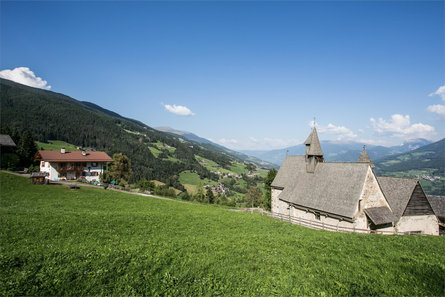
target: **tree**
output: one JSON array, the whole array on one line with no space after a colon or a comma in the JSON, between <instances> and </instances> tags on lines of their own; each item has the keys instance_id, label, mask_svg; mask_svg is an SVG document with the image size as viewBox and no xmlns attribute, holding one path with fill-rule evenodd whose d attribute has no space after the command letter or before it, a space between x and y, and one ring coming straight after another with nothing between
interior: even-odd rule
<instances>
[{"instance_id":1,"label":"tree","mask_svg":"<svg viewBox=\"0 0 445 297\"><path fill-rule=\"evenodd\" d=\"M113 163L110 167L109 174L111 178L117 182L122 181L128 182L132 175L131 162L129 158L121 153L117 154L117 153L113 155Z\"/></svg>"},{"instance_id":2,"label":"tree","mask_svg":"<svg viewBox=\"0 0 445 297\"><path fill-rule=\"evenodd\" d=\"M25 166L23 167L28 167L34 163L34 158L35 154L37 151L37 147L33 139L32 135L29 131L25 130L22 134L18 142L17 147L17 153L20 159L20 165Z\"/></svg>"},{"instance_id":3,"label":"tree","mask_svg":"<svg viewBox=\"0 0 445 297\"><path fill-rule=\"evenodd\" d=\"M267 210L271 210L271 184L275 178L277 173L277 170L275 169L271 169L270 171L269 169L267 176L265 180L265 190L264 197L263 202L264 200L263 207Z\"/></svg>"},{"instance_id":4,"label":"tree","mask_svg":"<svg viewBox=\"0 0 445 297\"><path fill-rule=\"evenodd\" d=\"M262 196L260 190L255 186L251 186L249 189L249 190L245 196L245 200L249 206L250 205L251 207L255 207L260 205Z\"/></svg>"},{"instance_id":5,"label":"tree","mask_svg":"<svg viewBox=\"0 0 445 297\"><path fill-rule=\"evenodd\" d=\"M203 193L203 188L200 186L198 186L198 189L195 195L194 196L194 200L198 202L203 202L205 198L204 191Z\"/></svg>"},{"instance_id":6,"label":"tree","mask_svg":"<svg viewBox=\"0 0 445 297\"><path fill-rule=\"evenodd\" d=\"M213 192L210 187L207 190L206 196L208 203L213 204L215 201L215 197L213 193Z\"/></svg>"},{"instance_id":7,"label":"tree","mask_svg":"<svg viewBox=\"0 0 445 297\"><path fill-rule=\"evenodd\" d=\"M146 179L141 179L137 184L138 187L142 190L154 191L155 187L155 184L153 182Z\"/></svg>"}]
</instances>

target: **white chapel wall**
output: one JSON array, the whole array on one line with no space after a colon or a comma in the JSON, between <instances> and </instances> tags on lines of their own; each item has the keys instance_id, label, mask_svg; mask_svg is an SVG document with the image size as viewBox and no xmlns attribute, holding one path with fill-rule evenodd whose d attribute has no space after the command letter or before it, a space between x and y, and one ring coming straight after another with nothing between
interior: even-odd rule
<instances>
[{"instance_id":1,"label":"white chapel wall","mask_svg":"<svg viewBox=\"0 0 445 297\"><path fill-rule=\"evenodd\" d=\"M439 235L439 227L437 217L434 215L422 215L418 216L402 216L396 225L396 232L406 232L419 231L423 234L434 235Z\"/></svg>"}]
</instances>

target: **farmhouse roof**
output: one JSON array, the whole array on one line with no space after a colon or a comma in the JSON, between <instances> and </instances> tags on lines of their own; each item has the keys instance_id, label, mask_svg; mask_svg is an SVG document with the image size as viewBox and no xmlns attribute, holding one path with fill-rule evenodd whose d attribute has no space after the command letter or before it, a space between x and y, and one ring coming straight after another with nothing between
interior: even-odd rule
<instances>
[{"instance_id":1,"label":"farmhouse roof","mask_svg":"<svg viewBox=\"0 0 445 297\"><path fill-rule=\"evenodd\" d=\"M369 163L371 167L371 168L375 168L375 166L371 160L365 149L366 148L364 148L360 156L359 157L357 162L364 163Z\"/></svg>"},{"instance_id":2,"label":"farmhouse roof","mask_svg":"<svg viewBox=\"0 0 445 297\"><path fill-rule=\"evenodd\" d=\"M415 188L418 182L418 179L406 178L384 177L377 177L378 182L382 190L384 195L390 206L397 220L402 216L405 210Z\"/></svg>"},{"instance_id":3,"label":"farmhouse roof","mask_svg":"<svg viewBox=\"0 0 445 297\"><path fill-rule=\"evenodd\" d=\"M36 154L35 159L50 162L111 162L114 160L104 152L96 151L88 151L84 156L81 151L66 151L65 153L61 153L61 151L57 151L39 150Z\"/></svg>"},{"instance_id":4,"label":"farmhouse roof","mask_svg":"<svg viewBox=\"0 0 445 297\"><path fill-rule=\"evenodd\" d=\"M367 215L375 225L379 225L391 223L395 221L395 218L393 214L389 208L385 206L381 207L378 207L368 208L364 210Z\"/></svg>"},{"instance_id":5,"label":"farmhouse roof","mask_svg":"<svg viewBox=\"0 0 445 297\"><path fill-rule=\"evenodd\" d=\"M352 219L365 182L369 167L368 163L326 163L322 162L317 165L317 170L313 173L307 175L306 168L305 156L288 156L283 163L274 180L271 186L283 189L278 198L289 203L308 208Z\"/></svg>"},{"instance_id":6,"label":"farmhouse roof","mask_svg":"<svg viewBox=\"0 0 445 297\"><path fill-rule=\"evenodd\" d=\"M427 198L436 216L443 219L445 218L445 196L428 195Z\"/></svg>"},{"instance_id":7,"label":"farmhouse roof","mask_svg":"<svg viewBox=\"0 0 445 297\"><path fill-rule=\"evenodd\" d=\"M0 146L10 146L15 147L16 145L9 135L5 134L0 134Z\"/></svg>"},{"instance_id":8,"label":"farmhouse roof","mask_svg":"<svg viewBox=\"0 0 445 297\"><path fill-rule=\"evenodd\" d=\"M307 145L309 145L309 150L307 154L307 155L318 156L323 156L323 154L318 136L316 128L314 126L313 130L306 140L304 144Z\"/></svg>"}]
</instances>

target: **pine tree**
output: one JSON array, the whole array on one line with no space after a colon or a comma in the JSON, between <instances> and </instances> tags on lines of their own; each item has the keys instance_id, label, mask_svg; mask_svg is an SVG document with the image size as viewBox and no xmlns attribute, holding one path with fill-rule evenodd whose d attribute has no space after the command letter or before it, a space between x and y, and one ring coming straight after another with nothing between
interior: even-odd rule
<instances>
[{"instance_id":1,"label":"pine tree","mask_svg":"<svg viewBox=\"0 0 445 297\"><path fill-rule=\"evenodd\" d=\"M206 196L208 203L213 204L215 201L215 197L212 190L210 189L212 188L208 188L207 191Z\"/></svg>"},{"instance_id":2,"label":"pine tree","mask_svg":"<svg viewBox=\"0 0 445 297\"><path fill-rule=\"evenodd\" d=\"M20 165L26 167L31 166L34 162L34 158L35 154L37 151L37 147L33 139L32 135L29 131L25 130L22 134L19 141L18 142L17 149L17 153L20 159Z\"/></svg>"},{"instance_id":3,"label":"pine tree","mask_svg":"<svg viewBox=\"0 0 445 297\"><path fill-rule=\"evenodd\" d=\"M271 169L270 171L269 169L267 176L265 180L265 190L264 197L263 202L264 200L263 207L267 210L271 210L271 185L276 176L277 172L277 170L275 169Z\"/></svg>"}]
</instances>

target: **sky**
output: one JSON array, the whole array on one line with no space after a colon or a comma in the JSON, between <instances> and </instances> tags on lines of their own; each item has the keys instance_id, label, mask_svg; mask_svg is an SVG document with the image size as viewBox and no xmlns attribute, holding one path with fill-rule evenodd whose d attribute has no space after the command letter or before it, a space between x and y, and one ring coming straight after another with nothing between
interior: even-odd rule
<instances>
[{"instance_id":1,"label":"sky","mask_svg":"<svg viewBox=\"0 0 445 297\"><path fill-rule=\"evenodd\" d=\"M139 120L152 127L166 126L191 132L235 150L262 150L282 148L302 143L309 134L315 118L320 140L385 145L398 145L409 139L424 138L434 141L445 138L445 1L211 1L143 1L123 2L1 1L0 6L0 77L67 95L82 101L89 101L127 117Z\"/></svg>"}]
</instances>

